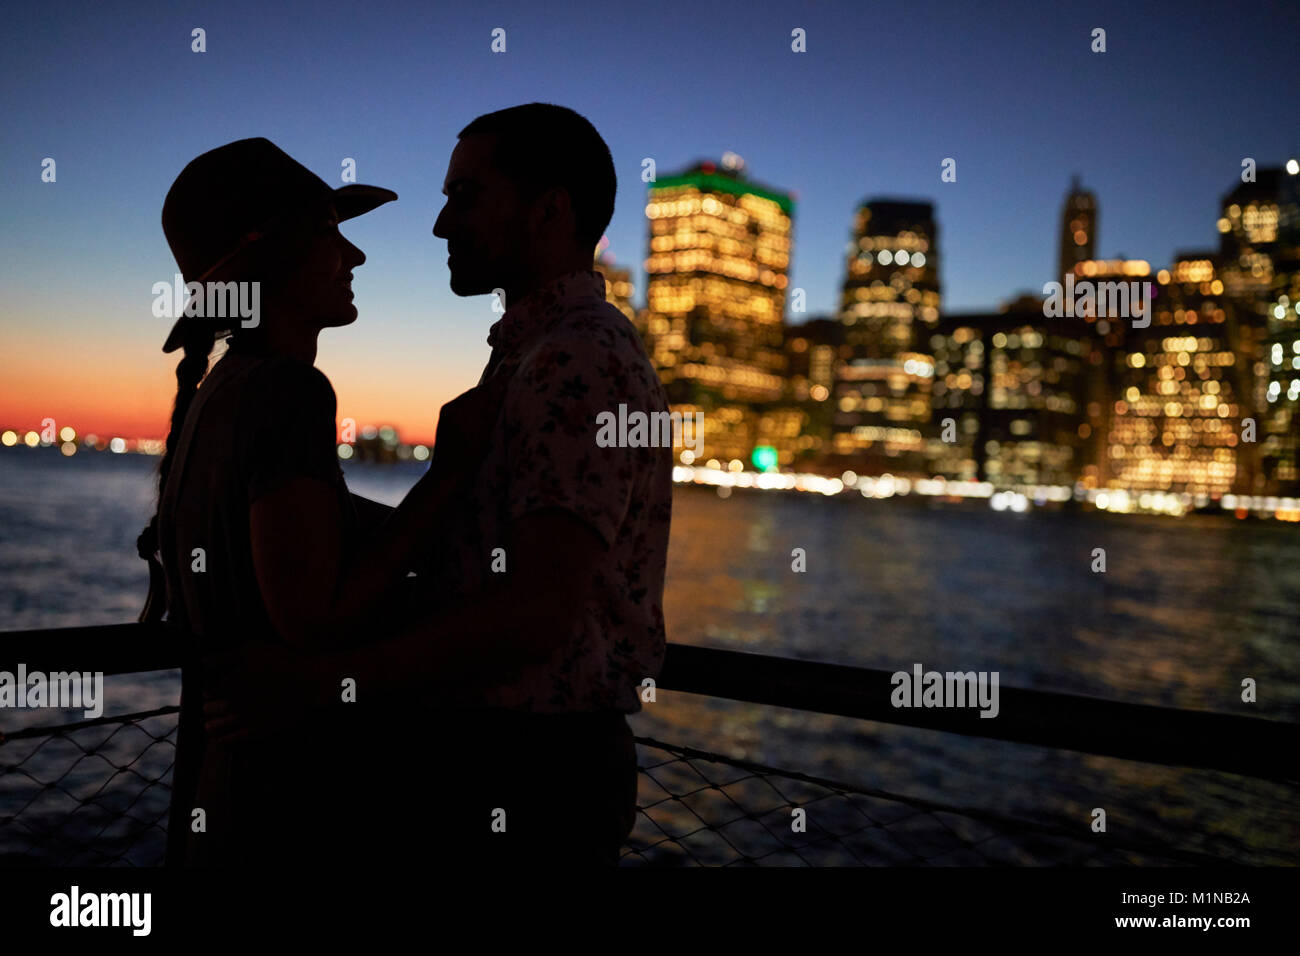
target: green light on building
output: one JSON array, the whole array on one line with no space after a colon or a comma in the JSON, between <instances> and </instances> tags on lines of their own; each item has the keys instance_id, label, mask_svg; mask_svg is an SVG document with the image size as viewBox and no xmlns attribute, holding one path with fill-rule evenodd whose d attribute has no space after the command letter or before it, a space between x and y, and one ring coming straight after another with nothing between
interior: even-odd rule
<instances>
[{"instance_id":1,"label":"green light on building","mask_svg":"<svg viewBox=\"0 0 1300 956\"><path fill-rule=\"evenodd\" d=\"M761 471L775 471L778 464L778 455L776 449L772 446L755 446L751 456L752 464Z\"/></svg>"},{"instance_id":2,"label":"green light on building","mask_svg":"<svg viewBox=\"0 0 1300 956\"><path fill-rule=\"evenodd\" d=\"M654 191L689 186L704 192L717 191L740 196L753 195L775 202L786 215L793 215L794 201L790 195L765 188L747 180L737 180L723 175L697 170L693 170L679 175L660 178L650 184L650 189Z\"/></svg>"}]
</instances>

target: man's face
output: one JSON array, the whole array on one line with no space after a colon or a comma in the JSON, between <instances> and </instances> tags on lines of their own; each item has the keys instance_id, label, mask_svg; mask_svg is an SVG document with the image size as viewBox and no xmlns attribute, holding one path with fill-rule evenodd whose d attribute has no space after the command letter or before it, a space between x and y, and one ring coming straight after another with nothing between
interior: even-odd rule
<instances>
[{"instance_id":1,"label":"man's face","mask_svg":"<svg viewBox=\"0 0 1300 956\"><path fill-rule=\"evenodd\" d=\"M452 154L442 190L448 198L434 225L433 235L447 240L452 291L461 296L491 293L496 288L505 288L520 272L528 242L530 204L522 199L517 188L494 164L496 137L492 135L471 135L460 139Z\"/></svg>"}]
</instances>

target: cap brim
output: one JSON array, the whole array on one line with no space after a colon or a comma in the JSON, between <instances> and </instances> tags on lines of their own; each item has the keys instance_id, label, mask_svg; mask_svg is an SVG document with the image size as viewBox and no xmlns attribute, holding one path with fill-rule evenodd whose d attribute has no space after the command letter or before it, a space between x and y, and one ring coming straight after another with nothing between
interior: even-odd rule
<instances>
[{"instance_id":1,"label":"cap brim","mask_svg":"<svg viewBox=\"0 0 1300 956\"><path fill-rule=\"evenodd\" d=\"M340 222L357 217L383 204L398 199L397 194L390 190L369 185L351 184L337 188L333 192L335 208Z\"/></svg>"}]
</instances>

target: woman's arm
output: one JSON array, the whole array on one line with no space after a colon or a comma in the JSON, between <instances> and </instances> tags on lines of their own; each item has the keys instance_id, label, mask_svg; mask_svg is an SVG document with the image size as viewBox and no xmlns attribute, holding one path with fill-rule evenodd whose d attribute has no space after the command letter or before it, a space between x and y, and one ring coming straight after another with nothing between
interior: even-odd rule
<instances>
[{"instance_id":1,"label":"woman's arm","mask_svg":"<svg viewBox=\"0 0 1300 956\"><path fill-rule=\"evenodd\" d=\"M301 655L277 646L251 644L229 654L205 660L208 698L204 707L206 728L211 737L228 743L256 734L258 728L281 727L308 720L320 709L339 706L344 679L369 699L418 700L449 705L478 698L484 689L510 680L527 666L545 661L570 638L590 593L593 578L608 549L598 533L570 514L555 510L532 513L511 523L511 578L506 590L476 596L463 605L439 609L410 623L401 633L380 643L333 653Z\"/></svg>"},{"instance_id":2,"label":"woman's arm","mask_svg":"<svg viewBox=\"0 0 1300 956\"><path fill-rule=\"evenodd\" d=\"M295 477L254 501L250 510L250 535L253 563L264 605L277 632L296 650L322 650L342 646L372 619L388 593L398 585L418 547L437 532L440 519L458 487L455 475L430 470L349 562L342 553L342 520L336 488L318 478Z\"/></svg>"},{"instance_id":3,"label":"woman's arm","mask_svg":"<svg viewBox=\"0 0 1300 956\"><path fill-rule=\"evenodd\" d=\"M382 642L325 656L314 670L324 702L336 697L341 678L350 678L371 696L399 698L454 695L511 680L527 667L544 663L572 638L584 612L599 568L608 555L608 545L597 532L570 512L548 508L516 519L510 526L510 572L496 589L471 597L461 605L435 609L411 620L400 632Z\"/></svg>"},{"instance_id":4,"label":"woman's arm","mask_svg":"<svg viewBox=\"0 0 1300 956\"><path fill-rule=\"evenodd\" d=\"M433 465L350 561L342 550L342 519L335 486L306 474L289 479L256 499L250 507L250 533L254 569L271 624L297 650L326 650L350 643L359 629L373 623L387 596L400 584L420 547L439 532L442 520L484 454L500 403L500 391L477 386L443 406L439 416Z\"/></svg>"}]
</instances>

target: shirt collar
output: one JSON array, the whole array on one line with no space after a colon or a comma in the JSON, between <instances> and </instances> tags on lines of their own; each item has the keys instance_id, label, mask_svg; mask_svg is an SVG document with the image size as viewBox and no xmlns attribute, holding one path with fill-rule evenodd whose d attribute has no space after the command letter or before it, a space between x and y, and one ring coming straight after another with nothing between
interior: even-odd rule
<instances>
[{"instance_id":1,"label":"shirt collar","mask_svg":"<svg viewBox=\"0 0 1300 956\"><path fill-rule=\"evenodd\" d=\"M574 303L595 299L605 302L605 279L601 274L592 270L579 270L555 278L509 306L504 314L489 330L487 342L494 350L511 351L552 325L567 313Z\"/></svg>"}]
</instances>

